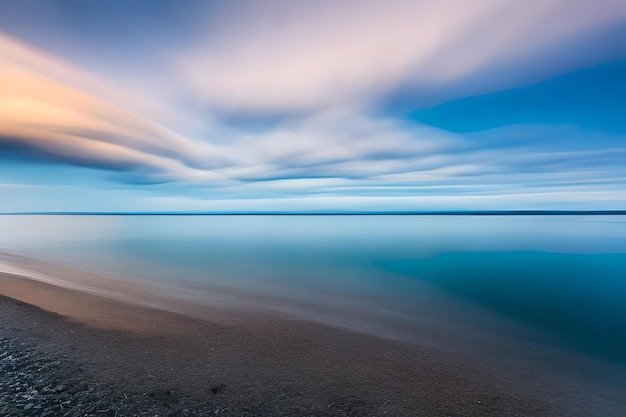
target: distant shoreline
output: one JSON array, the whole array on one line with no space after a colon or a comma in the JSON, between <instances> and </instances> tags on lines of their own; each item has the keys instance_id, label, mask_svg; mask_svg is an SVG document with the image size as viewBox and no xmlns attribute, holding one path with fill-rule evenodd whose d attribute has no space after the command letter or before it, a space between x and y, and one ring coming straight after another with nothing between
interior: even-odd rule
<instances>
[{"instance_id":1,"label":"distant shoreline","mask_svg":"<svg viewBox=\"0 0 626 417\"><path fill-rule=\"evenodd\" d=\"M0 213L0 215L22 215L26 216L37 215L78 216L382 216L389 216L393 215L402 216L553 216L576 215L626 215L626 210L509 210L495 210L493 211L388 211L364 212L16 212Z\"/></svg>"}]
</instances>

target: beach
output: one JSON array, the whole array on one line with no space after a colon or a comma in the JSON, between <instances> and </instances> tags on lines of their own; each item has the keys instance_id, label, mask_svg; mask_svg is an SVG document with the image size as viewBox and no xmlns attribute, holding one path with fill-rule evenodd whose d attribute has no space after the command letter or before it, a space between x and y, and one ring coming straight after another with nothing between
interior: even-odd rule
<instances>
[{"instance_id":1,"label":"beach","mask_svg":"<svg viewBox=\"0 0 626 417\"><path fill-rule=\"evenodd\" d=\"M2 342L2 366L24 367L25 372L3 372L0 411L1 415L113 415L342 416L561 416L556 406L548 402L549 393L527 392L484 369L477 363L436 350L342 330L274 314L245 312L217 315L214 321L129 304L5 274L0 277L0 323ZM8 390L21 377L22 389ZM56 370L50 373L50 362ZM13 361L7 366L7 356Z\"/></svg>"}]
</instances>

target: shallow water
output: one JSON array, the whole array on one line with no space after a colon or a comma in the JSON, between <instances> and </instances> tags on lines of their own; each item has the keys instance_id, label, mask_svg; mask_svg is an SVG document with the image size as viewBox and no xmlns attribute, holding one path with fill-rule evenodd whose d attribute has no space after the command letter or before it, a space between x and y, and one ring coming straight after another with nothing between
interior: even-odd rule
<instances>
[{"instance_id":1,"label":"shallow water","mask_svg":"<svg viewBox=\"0 0 626 417\"><path fill-rule=\"evenodd\" d=\"M490 357L494 367L509 366L512 379L524 373L530 380L545 378L561 387L564 396L586 414L620 415L626 352L626 216L152 216L41 216L0 216L0 249L98 273L100 281L113 277L136 281L160 290L160 295L198 304L220 302L284 312L327 323L476 356Z\"/></svg>"}]
</instances>

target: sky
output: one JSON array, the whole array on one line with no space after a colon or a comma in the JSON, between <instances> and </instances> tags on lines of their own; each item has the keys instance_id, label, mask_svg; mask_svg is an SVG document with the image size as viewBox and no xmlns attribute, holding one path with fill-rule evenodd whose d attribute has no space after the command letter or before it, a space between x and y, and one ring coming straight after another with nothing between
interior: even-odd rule
<instances>
[{"instance_id":1,"label":"sky","mask_svg":"<svg viewBox=\"0 0 626 417\"><path fill-rule=\"evenodd\" d=\"M0 212L108 211L311 212L473 210L626 210L626 3L622 0L302 0L233 1L187 0L0 0Z\"/></svg>"}]
</instances>

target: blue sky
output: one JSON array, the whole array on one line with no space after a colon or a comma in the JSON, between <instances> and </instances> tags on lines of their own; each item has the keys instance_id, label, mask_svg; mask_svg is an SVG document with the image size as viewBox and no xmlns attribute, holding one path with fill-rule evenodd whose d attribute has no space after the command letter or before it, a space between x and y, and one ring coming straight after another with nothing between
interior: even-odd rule
<instances>
[{"instance_id":1,"label":"blue sky","mask_svg":"<svg viewBox=\"0 0 626 417\"><path fill-rule=\"evenodd\" d=\"M340 211L591 209L625 209L626 201L626 3L620 0L548 0L530 3L510 0L268 1L159 1L0 0L0 212L45 211Z\"/></svg>"}]
</instances>

